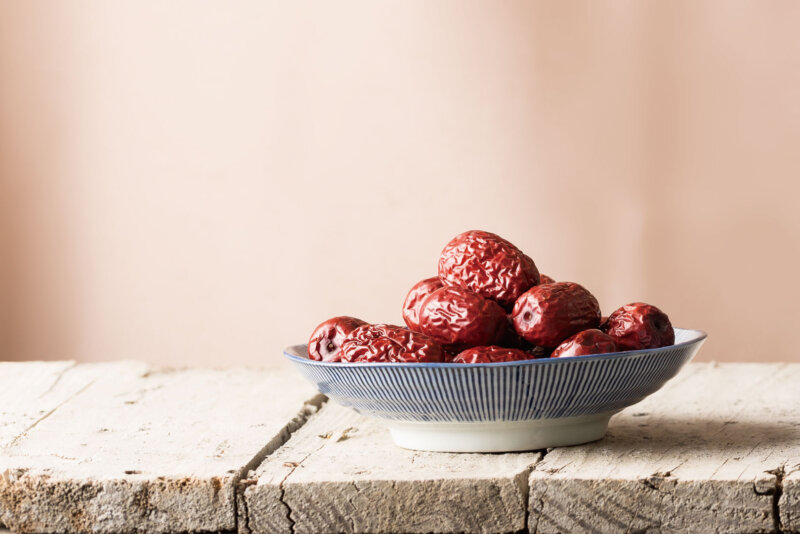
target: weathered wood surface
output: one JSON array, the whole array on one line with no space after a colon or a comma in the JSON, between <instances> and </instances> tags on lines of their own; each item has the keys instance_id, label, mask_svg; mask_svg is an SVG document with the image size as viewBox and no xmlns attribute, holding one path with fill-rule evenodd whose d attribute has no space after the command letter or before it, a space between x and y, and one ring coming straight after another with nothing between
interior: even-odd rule
<instances>
[{"instance_id":1,"label":"weathered wood surface","mask_svg":"<svg viewBox=\"0 0 800 534\"><path fill-rule=\"evenodd\" d=\"M797 479L800 468L800 365L769 365L747 364L728 365L694 364L660 392L613 418L607 438L584 446L551 450L535 467L530 476L529 530L537 532L565 532L591 530L597 532L763 532L800 530Z\"/></svg>"},{"instance_id":2,"label":"weathered wood surface","mask_svg":"<svg viewBox=\"0 0 800 534\"><path fill-rule=\"evenodd\" d=\"M798 530L797 475L800 468L800 365L730 365L694 364L653 397L613 418L608 438L589 445L552 449L544 455L458 455L414 452L393 447L380 424L337 407L326 406L251 475L254 483L245 490L247 520L240 523L256 532L507 532L521 528L519 521L527 516L527 528L532 532L762 532ZM519 497L528 494L528 509L517 506ZM530 468L527 488L520 480Z\"/></svg>"},{"instance_id":3,"label":"weathered wood surface","mask_svg":"<svg viewBox=\"0 0 800 534\"><path fill-rule=\"evenodd\" d=\"M289 532L302 533L329 532L512 532L524 529L527 504L527 480L530 469L542 455L538 453L510 454L449 454L404 450L393 445L387 431L380 423L333 404L328 404L251 475L256 483L245 490L247 517L246 524L253 533Z\"/></svg>"},{"instance_id":4,"label":"weathered wood surface","mask_svg":"<svg viewBox=\"0 0 800 534\"><path fill-rule=\"evenodd\" d=\"M0 363L0 448L6 447L25 436L26 432L51 415L53 411L89 386L103 372L104 366L82 366L78 370L74 361L54 362Z\"/></svg>"},{"instance_id":5,"label":"weathered wood surface","mask_svg":"<svg viewBox=\"0 0 800 534\"><path fill-rule=\"evenodd\" d=\"M299 426L323 399L291 371L158 369L136 362L78 365L58 362L50 364L0 364L2 426L0 430L0 518L11 530L23 532L161 532L212 531L236 528L235 488L241 475L287 439L290 431Z\"/></svg>"},{"instance_id":6,"label":"weathered wood surface","mask_svg":"<svg viewBox=\"0 0 800 534\"><path fill-rule=\"evenodd\" d=\"M800 365L693 364L652 397L614 417L607 438L592 444L521 454L449 454L408 451L395 447L381 424L339 407L322 401L293 371L213 370L158 370L136 362L82 365L55 363L0 364L0 519L15 532L176 532L236 529L242 532L502 532L528 529L532 532L800 532Z\"/></svg>"},{"instance_id":7,"label":"weathered wood surface","mask_svg":"<svg viewBox=\"0 0 800 534\"><path fill-rule=\"evenodd\" d=\"M781 526L785 532L800 532L800 463L790 463L784 469L784 473L781 486L781 494L778 505L780 516Z\"/></svg>"}]
</instances>

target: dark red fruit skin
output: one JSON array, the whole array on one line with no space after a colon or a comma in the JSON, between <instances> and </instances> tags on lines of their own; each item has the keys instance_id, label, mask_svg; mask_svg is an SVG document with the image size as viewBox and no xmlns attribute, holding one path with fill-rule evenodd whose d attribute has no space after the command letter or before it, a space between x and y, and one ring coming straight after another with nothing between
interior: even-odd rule
<instances>
[{"instance_id":1,"label":"dark red fruit skin","mask_svg":"<svg viewBox=\"0 0 800 534\"><path fill-rule=\"evenodd\" d=\"M531 287L539 283L540 278L539 273L532 259L527 256L511 243L493 233L475 230L462 233L451 240L444 248L439 258L438 269L439 278L444 285L462 287L490 299L494 300L507 309L511 308L518 297Z\"/></svg>"},{"instance_id":2,"label":"dark red fruit skin","mask_svg":"<svg viewBox=\"0 0 800 534\"><path fill-rule=\"evenodd\" d=\"M443 287L433 292L423 301L419 315L420 331L432 337L448 348L458 350L480 345L488 345L497 344L507 331L508 321L505 311L495 302L470 291L459 287Z\"/></svg>"},{"instance_id":3,"label":"dark red fruit skin","mask_svg":"<svg viewBox=\"0 0 800 534\"><path fill-rule=\"evenodd\" d=\"M419 312L422 302L429 294L443 286L438 277L432 277L423 280L412 286L405 299L403 306L402 314L404 321L411 330L420 331L419 326Z\"/></svg>"},{"instance_id":4,"label":"dark red fruit skin","mask_svg":"<svg viewBox=\"0 0 800 534\"><path fill-rule=\"evenodd\" d=\"M600 324L597 328L604 332L607 332L608 322L608 316L602 316L600 320Z\"/></svg>"},{"instance_id":5,"label":"dark red fruit skin","mask_svg":"<svg viewBox=\"0 0 800 534\"><path fill-rule=\"evenodd\" d=\"M615 311L609 316L605 330L608 335L613 338L621 350L637 350L662 347L674 344L674 330L667 315L656 307L645 303L638 302L625 305Z\"/></svg>"},{"instance_id":6,"label":"dark red fruit skin","mask_svg":"<svg viewBox=\"0 0 800 534\"><path fill-rule=\"evenodd\" d=\"M598 329L587 329L572 336L560 344L552 353L550 357L552 358L576 356L617 352L618 346L612 338Z\"/></svg>"},{"instance_id":7,"label":"dark red fruit skin","mask_svg":"<svg viewBox=\"0 0 800 534\"><path fill-rule=\"evenodd\" d=\"M362 325L350 333L341 344L342 362L445 362L446 356L443 347L435 340L427 335L398 326L382 324Z\"/></svg>"},{"instance_id":8,"label":"dark red fruit skin","mask_svg":"<svg viewBox=\"0 0 800 534\"><path fill-rule=\"evenodd\" d=\"M552 278L544 274L540 274L540 280L539 284L546 284L555 283L556 281Z\"/></svg>"},{"instance_id":9,"label":"dark red fruit skin","mask_svg":"<svg viewBox=\"0 0 800 534\"><path fill-rule=\"evenodd\" d=\"M455 357L459 354L459 350L454 350L450 348L445 347L444 350L444 361L447 362L452 362Z\"/></svg>"},{"instance_id":10,"label":"dark red fruit skin","mask_svg":"<svg viewBox=\"0 0 800 534\"><path fill-rule=\"evenodd\" d=\"M532 358L536 359L549 358L552 352L551 349L539 346L535 346L525 351L532 356Z\"/></svg>"},{"instance_id":11,"label":"dark red fruit skin","mask_svg":"<svg viewBox=\"0 0 800 534\"><path fill-rule=\"evenodd\" d=\"M501 339L497 343L500 347L519 349L527 351L528 350L534 348L534 346L526 340L517 334L513 326L513 323L510 316L507 316L507 325L504 333Z\"/></svg>"},{"instance_id":12,"label":"dark red fruit skin","mask_svg":"<svg viewBox=\"0 0 800 534\"><path fill-rule=\"evenodd\" d=\"M567 338L583 330L598 327L601 315L599 305L595 297L581 285L569 282L557 282L557 283L535 286L524 293L516 302L512 314L513 323L517 333L534 345L550 348L556 347Z\"/></svg>"},{"instance_id":13,"label":"dark red fruit skin","mask_svg":"<svg viewBox=\"0 0 800 534\"><path fill-rule=\"evenodd\" d=\"M463 351L453 358L452 362L465 364L476 363L489 363L504 362L534 359L532 355L522 350L495 346L478 346Z\"/></svg>"},{"instance_id":14,"label":"dark red fruit skin","mask_svg":"<svg viewBox=\"0 0 800 534\"><path fill-rule=\"evenodd\" d=\"M341 361L341 353L340 349L343 341L351 332L360 326L367 324L366 322L356 318L347 316L341 316L328 319L316 327L311 336L308 343L308 355L311 360L334 362Z\"/></svg>"}]
</instances>

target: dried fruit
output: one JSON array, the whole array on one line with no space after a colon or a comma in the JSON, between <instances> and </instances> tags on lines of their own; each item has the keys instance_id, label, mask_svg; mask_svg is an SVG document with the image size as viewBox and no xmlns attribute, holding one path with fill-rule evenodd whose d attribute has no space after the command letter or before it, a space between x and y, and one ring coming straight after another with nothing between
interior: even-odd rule
<instances>
[{"instance_id":1,"label":"dried fruit","mask_svg":"<svg viewBox=\"0 0 800 534\"><path fill-rule=\"evenodd\" d=\"M581 285L569 282L557 282L557 283L535 286L524 293L516 302L512 314L512 318L515 329L523 338L535 345L550 348L556 347L567 338L583 330L597 327L601 317L599 305L595 297Z\"/></svg>"},{"instance_id":2,"label":"dried fruit","mask_svg":"<svg viewBox=\"0 0 800 534\"><path fill-rule=\"evenodd\" d=\"M308 355L311 360L334 362L341 361L341 353L340 349L343 341L351 332L360 326L367 324L366 322L356 318L347 316L339 316L327 320L316 327L311 336L308 343Z\"/></svg>"},{"instance_id":3,"label":"dried fruit","mask_svg":"<svg viewBox=\"0 0 800 534\"><path fill-rule=\"evenodd\" d=\"M342 341L354 330L360 326L367 324L365 321L344 315L340 317L334 317L319 324L312 333L308 341L308 357L314 360L326 362L337 362L342 360L341 351Z\"/></svg>"},{"instance_id":4,"label":"dried fruit","mask_svg":"<svg viewBox=\"0 0 800 534\"><path fill-rule=\"evenodd\" d=\"M507 324L505 332L500 340L496 344L502 347L525 350L527 351L535 347L519 335L515 330L510 316L507 316Z\"/></svg>"},{"instance_id":5,"label":"dried fruit","mask_svg":"<svg viewBox=\"0 0 800 534\"><path fill-rule=\"evenodd\" d=\"M481 346L468 349L459 353L452 361L454 363L490 363L503 362L534 359L532 355L522 350L495 346Z\"/></svg>"},{"instance_id":6,"label":"dried fruit","mask_svg":"<svg viewBox=\"0 0 800 534\"><path fill-rule=\"evenodd\" d=\"M394 325L376 324L361 326L351 332L344 340L341 347L342 361L347 362L442 362L446 359L443 347L435 340L425 334Z\"/></svg>"},{"instance_id":7,"label":"dried fruit","mask_svg":"<svg viewBox=\"0 0 800 534\"><path fill-rule=\"evenodd\" d=\"M580 284L557 281L539 272L533 260L508 241L493 233L475 230L462 233L452 239L443 249L438 261L438 276L421 280L410 289L403 304L402 315L408 328L382 324L370 325L354 317L335 317L321 324L314 330L308 345L308 358L321 361L370 362L514 361L520 359L573 356L660 347L674 343L674 331L667 315L654 306L643 303L629 304L602 318L596 298Z\"/></svg>"},{"instance_id":8,"label":"dried fruit","mask_svg":"<svg viewBox=\"0 0 800 534\"><path fill-rule=\"evenodd\" d=\"M572 336L563 342L551 353L551 358L576 356L616 352L618 349L617 345L611 337L598 329L589 329L580 332Z\"/></svg>"},{"instance_id":9,"label":"dried fruit","mask_svg":"<svg viewBox=\"0 0 800 534\"><path fill-rule=\"evenodd\" d=\"M540 280L539 284L546 284L555 283L556 281L552 278L544 274L540 274Z\"/></svg>"},{"instance_id":10,"label":"dried fruit","mask_svg":"<svg viewBox=\"0 0 800 534\"><path fill-rule=\"evenodd\" d=\"M423 300L434 291L444 286L437 276L423 280L412 286L405 299L402 312L403 319L410 329L420 331L419 326L419 311Z\"/></svg>"},{"instance_id":11,"label":"dried fruit","mask_svg":"<svg viewBox=\"0 0 800 534\"><path fill-rule=\"evenodd\" d=\"M444 248L439 259L438 270L439 277L444 285L462 287L485 297L496 301L509 310L518 297L531 287L539 283L540 277L533 260L527 256L511 243L493 233L481 231L468 231L453 238Z\"/></svg>"},{"instance_id":12,"label":"dried fruit","mask_svg":"<svg viewBox=\"0 0 800 534\"><path fill-rule=\"evenodd\" d=\"M458 350L474 346L495 344L504 336L508 326L507 314L496 302L460 287L443 287L433 292L423 301L419 314L419 323L420 331L432 337L447 347Z\"/></svg>"},{"instance_id":13,"label":"dried fruit","mask_svg":"<svg viewBox=\"0 0 800 534\"><path fill-rule=\"evenodd\" d=\"M638 302L625 305L615 311L609 316L606 327L606 332L617 344L621 350L635 350L655 348L674 344L674 331L668 316L657 307L644 303Z\"/></svg>"}]
</instances>

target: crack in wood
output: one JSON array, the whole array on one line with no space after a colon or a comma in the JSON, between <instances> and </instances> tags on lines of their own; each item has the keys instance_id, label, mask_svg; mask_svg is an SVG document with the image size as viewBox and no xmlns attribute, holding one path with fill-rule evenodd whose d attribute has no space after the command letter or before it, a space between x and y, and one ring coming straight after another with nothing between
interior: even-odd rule
<instances>
[{"instance_id":1,"label":"crack in wood","mask_svg":"<svg viewBox=\"0 0 800 534\"><path fill-rule=\"evenodd\" d=\"M77 363L73 361L70 365L61 370L57 375L55 379L48 388L39 395L40 399L52 391L66 373L76 367Z\"/></svg>"},{"instance_id":2,"label":"crack in wood","mask_svg":"<svg viewBox=\"0 0 800 534\"><path fill-rule=\"evenodd\" d=\"M547 455L553 448L548 449L542 449L537 451L540 455L540 457L528 467L525 479L525 483L524 522L524 532L530 532L530 525L531 521L530 516L531 511L530 500L531 486L530 484L531 474L536 471L539 464L542 463ZM535 520L534 531L538 529L538 523L544 509L544 500L549 486L545 485L545 490L539 497L539 513Z\"/></svg>"},{"instance_id":3,"label":"crack in wood","mask_svg":"<svg viewBox=\"0 0 800 534\"><path fill-rule=\"evenodd\" d=\"M245 494L246 488L258 482L249 478L249 473L257 468L263 461L286 443L296 431L306 424L313 415L317 413L322 406L328 399L324 394L318 394L304 404L301 410L285 427L236 473L233 484L234 488L234 495L233 502L235 529L242 534L250 533L248 512ZM293 522L291 518L291 510L283 501L283 485L284 480L280 483L281 501L288 510L287 518L290 522L293 531ZM295 466L286 478L291 474L297 466Z\"/></svg>"},{"instance_id":4,"label":"crack in wood","mask_svg":"<svg viewBox=\"0 0 800 534\"><path fill-rule=\"evenodd\" d=\"M60 408L78 396L85 391L96 382L97 379L93 379L87 383L87 384L64 400L35 421L13 439L5 448L9 450L16 446L16 444L24 438L32 429L51 416Z\"/></svg>"},{"instance_id":5,"label":"crack in wood","mask_svg":"<svg viewBox=\"0 0 800 534\"><path fill-rule=\"evenodd\" d=\"M721 367L725 375L737 379L738 389L730 388L730 380L724 381L712 376L711 384L720 388L725 400L712 399L691 409L701 415L696 423L688 418L684 421L649 410L649 404L622 420L623 426L609 428L607 446L586 446L591 453L581 454L581 448L555 450L544 464L537 466L531 480L530 531L553 532L578 528L579 522L572 512L586 506L583 502L559 511L558 502L574 500L564 479L574 475L582 491L594 492L603 488L609 489L603 506L615 504L614 498L624 489L629 489L632 509L626 520L632 516L628 529L687 528L690 514L694 514L710 528L732 524L740 518L751 523L743 531L795 532L791 511L795 505L794 487L784 482L794 461L787 461L782 470L766 471L774 476L767 477L760 473L796 456L798 442L791 411L776 412L766 403L762 403L770 415L781 415L788 420L764 419L752 422L752 405L741 402L731 403L730 399L747 399L755 396L753 389L773 389L793 382L779 373L785 368L743 367L741 374L734 365ZM694 508L699 501L695 487L709 490L702 499L730 498L743 488L749 492L751 476L753 492L761 497L744 497L746 503L716 510L714 506ZM638 422L650 422L651 427L659 427L662 421L676 429L675 436L667 434L662 442L655 444L645 441L648 429L638 430ZM628 466L642 464L638 473L632 468L618 475L613 470L603 469L603 460ZM642 516L656 520L666 505L672 508L671 516L663 517L664 527L642 521ZM791 406L798 395L782 390L782 407ZM591 480L582 485L580 471L585 465L593 468ZM724 417L711 417L718 406L724 408ZM540 479L555 481L544 499L548 483L538 484ZM631 432L630 444L625 442L624 432ZM629 484L638 478L641 490ZM695 373L698 382L709 383L702 376ZM577 467L566 468L565 462L574 461ZM557 518L572 525L556 525ZM637 446L647 451L638 456ZM764 377L757 377L746 371L757 372ZM580 518L592 517L587 510ZM699 455L690 449L695 444ZM603 457L599 462L593 453ZM687 520L681 519L685 509ZM704 459L715 460L714 465Z\"/></svg>"},{"instance_id":6,"label":"crack in wood","mask_svg":"<svg viewBox=\"0 0 800 534\"><path fill-rule=\"evenodd\" d=\"M783 493L783 481L785 474L785 469L783 465L778 468L766 472L775 475L775 483L774 490L771 491L772 497L772 506L773 524L775 532L780 533L784 533L780 511L780 500Z\"/></svg>"},{"instance_id":7,"label":"crack in wood","mask_svg":"<svg viewBox=\"0 0 800 534\"><path fill-rule=\"evenodd\" d=\"M286 510L286 518L289 523L290 532L295 533L295 521L292 517L292 509L285 499L285 483L287 480L295 471L299 467L312 455L322 449L326 445L327 441L323 441L323 443L317 448L309 452L298 462L286 463L283 465L290 467L290 471L285 475L278 485L279 491L279 500Z\"/></svg>"}]
</instances>

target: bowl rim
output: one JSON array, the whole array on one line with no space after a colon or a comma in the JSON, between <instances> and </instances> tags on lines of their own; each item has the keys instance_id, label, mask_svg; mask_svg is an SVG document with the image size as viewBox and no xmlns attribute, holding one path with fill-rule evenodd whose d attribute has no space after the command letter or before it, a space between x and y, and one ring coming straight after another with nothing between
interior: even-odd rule
<instances>
[{"instance_id":1,"label":"bowl rim","mask_svg":"<svg viewBox=\"0 0 800 534\"><path fill-rule=\"evenodd\" d=\"M665 350L681 348L696 344L702 344L708 336L707 332L700 330L675 327L675 330L692 333L690 339L679 343L656 348L578 356L558 358L544 358L503 362L481 363L427 362L332 362L312 360L306 356L299 356L291 351L301 352L299 348L304 347L303 352L307 352L307 345L303 344L286 347L283 352L284 356L294 363L309 365L327 368L346 368L351 369L374 368L478 368L505 367L527 365L555 365L562 364L572 361L583 361L617 359L654 354Z\"/></svg>"}]
</instances>

